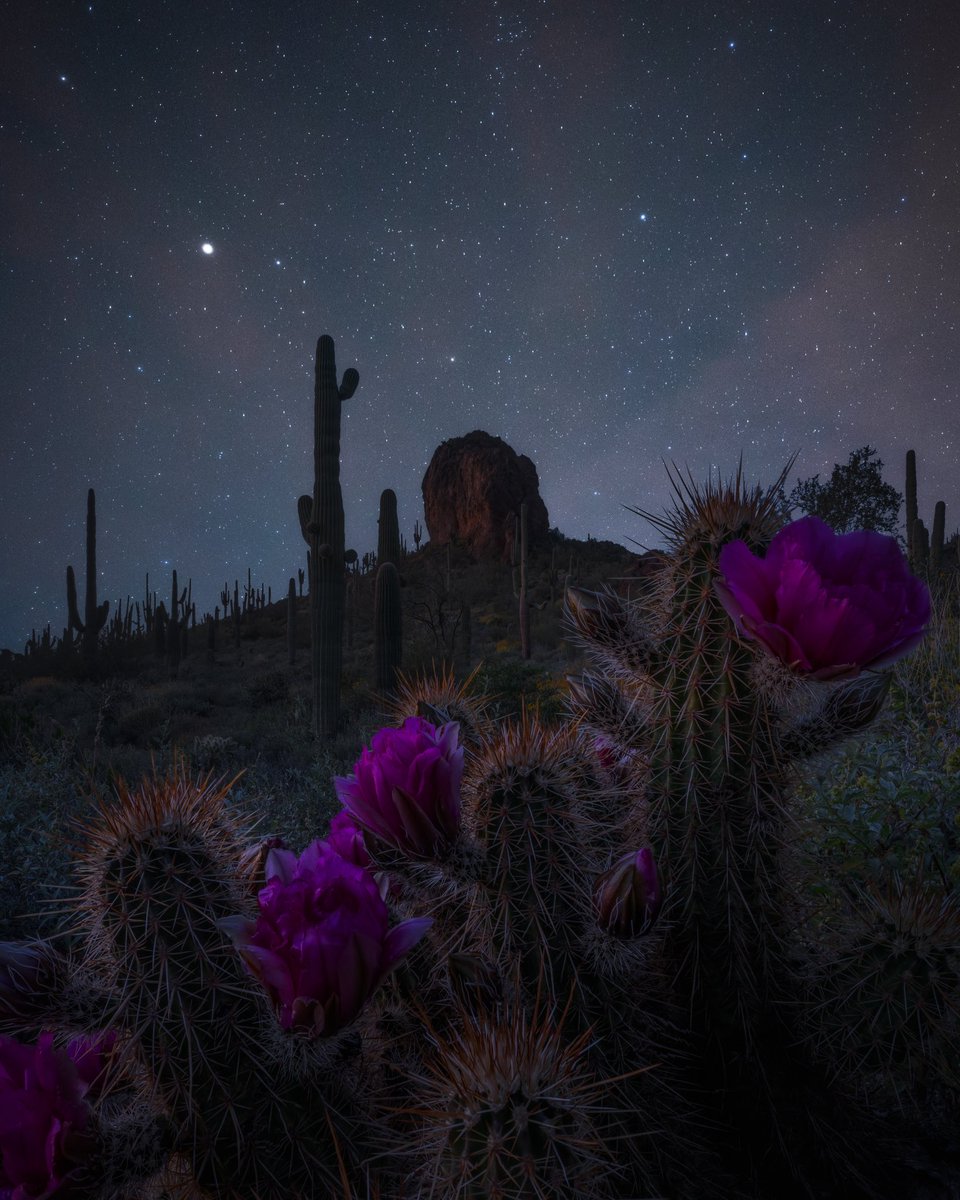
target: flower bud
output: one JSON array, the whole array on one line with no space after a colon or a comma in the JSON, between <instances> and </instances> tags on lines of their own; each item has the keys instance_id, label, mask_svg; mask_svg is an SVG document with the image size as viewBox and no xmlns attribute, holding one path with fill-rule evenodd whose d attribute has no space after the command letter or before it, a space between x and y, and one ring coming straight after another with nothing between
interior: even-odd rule
<instances>
[{"instance_id":1,"label":"flower bud","mask_svg":"<svg viewBox=\"0 0 960 1200\"><path fill-rule=\"evenodd\" d=\"M596 879L593 896L595 910L600 926L613 936L628 938L636 937L648 931L655 921L662 905L662 893L651 848L644 848L626 854Z\"/></svg>"}]
</instances>

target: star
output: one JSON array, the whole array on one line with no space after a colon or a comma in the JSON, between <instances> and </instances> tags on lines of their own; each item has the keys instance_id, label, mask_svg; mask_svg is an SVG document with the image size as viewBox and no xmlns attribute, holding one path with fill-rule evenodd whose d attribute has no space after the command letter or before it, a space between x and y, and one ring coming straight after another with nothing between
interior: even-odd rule
<instances>
[{"instance_id":1,"label":"star","mask_svg":"<svg viewBox=\"0 0 960 1200\"><path fill-rule=\"evenodd\" d=\"M201 246L201 249L204 254L208 256L214 254L214 248L212 244L208 242L204 242Z\"/></svg>"}]
</instances>

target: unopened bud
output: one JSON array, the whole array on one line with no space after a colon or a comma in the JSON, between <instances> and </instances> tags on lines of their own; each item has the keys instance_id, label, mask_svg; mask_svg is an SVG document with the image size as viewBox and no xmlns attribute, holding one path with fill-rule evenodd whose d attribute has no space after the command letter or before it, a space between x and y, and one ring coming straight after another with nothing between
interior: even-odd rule
<instances>
[{"instance_id":1,"label":"unopened bud","mask_svg":"<svg viewBox=\"0 0 960 1200\"><path fill-rule=\"evenodd\" d=\"M651 848L644 848L625 855L596 879L593 896L595 910L599 924L611 935L626 938L636 937L648 931L655 921L662 905L662 892Z\"/></svg>"}]
</instances>

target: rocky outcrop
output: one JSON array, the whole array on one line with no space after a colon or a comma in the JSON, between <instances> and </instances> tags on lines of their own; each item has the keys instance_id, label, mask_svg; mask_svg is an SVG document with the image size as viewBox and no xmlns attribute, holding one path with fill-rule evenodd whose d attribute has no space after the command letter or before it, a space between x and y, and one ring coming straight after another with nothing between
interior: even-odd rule
<instances>
[{"instance_id":1,"label":"rocky outcrop","mask_svg":"<svg viewBox=\"0 0 960 1200\"><path fill-rule=\"evenodd\" d=\"M422 482L425 520L431 543L442 545L458 539L474 560L491 559L509 562L512 550L514 515L519 513L521 501L527 500L529 547L533 546L547 535L549 527L547 510L539 492L539 481L534 463L526 455L519 455L500 438L477 430L463 436L445 441L435 451Z\"/></svg>"}]
</instances>

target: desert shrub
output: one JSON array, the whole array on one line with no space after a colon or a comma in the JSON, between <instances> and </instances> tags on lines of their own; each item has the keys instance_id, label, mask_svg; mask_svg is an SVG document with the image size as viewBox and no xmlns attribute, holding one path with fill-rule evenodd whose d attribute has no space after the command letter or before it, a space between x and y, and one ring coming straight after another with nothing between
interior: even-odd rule
<instances>
[{"instance_id":1,"label":"desert shrub","mask_svg":"<svg viewBox=\"0 0 960 1200\"><path fill-rule=\"evenodd\" d=\"M548 723L558 719L562 713L561 692L563 685L554 680L545 669L533 663L512 657L486 659L478 672L474 688L485 694L496 694L498 698L490 709L496 719L518 715L523 705L532 713L539 702L541 718Z\"/></svg>"},{"instance_id":2,"label":"desert shrub","mask_svg":"<svg viewBox=\"0 0 960 1200\"><path fill-rule=\"evenodd\" d=\"M208 734L194 739L192 750L192 762L199 771L226 771L235 763L238 748L234 738L212 734Z\"/></svg>"},{"instance_id":3,"label":"desert shrub","mask_svg":"<svg viewBox=\"0 0 960 1200\"><path fill-rule=\"evenodd\" d=\"M29 760L32 739L36 734L36 722L32 713L24 712L11 696L1 696L0 701L0 764L9 764L22 765Z\"/></svg>"},{"instance_id":4,"label":"desert shrub","mask_svg":"<svg viewBox=\"0 0 960 1200\"><path fill-rule=\"evenodd\" d=\"M0 939L26 938L38 932L50 934L60 923L48 901L58 901L73 894L67 884L72 882L72 833L67 819L82 813L88 804L72 760L73 747L66 739L57 752L37 756L23 766L7 765L0 767Z\"/></svg>"},{"instance_id":5,"label":"desert shrub","mask_svg":"<svg viewBox=\"0 0 960 1200\"><path fill-rule=\"evenodd\" d=\"M960 888L960 628L949 612L950 595L935 595L930 625L925 639L913 653L895 665L888 703L868 736L844 745L807 776L798 792L809 821L809 836L826 867L823 876L852 877L857 881L896 874L909 879L922 867L926 879L947 889Z\"/></svg>"},{"instance_id":6,"label":"desert shrub","mask_svg":"<svg viewBox=\"0 0 960 1200\"><path fill-rule=\"evenodd\" d=\"M120 717L117 723L118 733L123 740L139 745L148 745L155 741L159 732L168 720L168 711L165 705L156 702L152 702L132 709Z\"/></svg>"},{"instance_id":7,"label":"desert shrub","mask_svg":"<svg viewBox=\"0 0 960 1200\"><path fill-rule=\"evenodd\" d=\"M925 761L911 762L893 739L876 738L851 747L832 764L829 779L804 791L823 875L831 880L850 879L860 882L895 874L912 879L920 868L931 883L960 888L960 750L938 755L933 747Z\"/></svg>"},{"instance_id":8,"label":"desert shrub","mask_svg":"<svg viewBox=\"0 0 960 1200\"><path fill-rule=\"evenodd\" d=\"M247 692L250 703L257 705L265 705L274 704L287 699L290 686L290 680L287 672L280 670L275 670L262 675L255 679L248 685Z\"/></svg>"}]
</instances>

